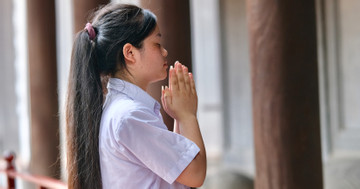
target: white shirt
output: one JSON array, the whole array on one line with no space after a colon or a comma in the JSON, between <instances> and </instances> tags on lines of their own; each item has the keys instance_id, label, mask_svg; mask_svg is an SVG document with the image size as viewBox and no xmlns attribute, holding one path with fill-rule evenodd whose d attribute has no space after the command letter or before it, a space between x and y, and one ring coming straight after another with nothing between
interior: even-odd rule
<instances>
[{"instance_id":1,"label":"white shirt","mask_svg":"<svg viewBox=\"0 0 360 189\"><path fill-rule=\"evenodd\" d=\"M175 189L189 188L175 181L182 172L194 158L200 150L196 144L183 136L169 131L163 121L160 111L160 104L147 93L137 86L128 82L114 78L110 78L108 85L108 94L104 104L102 117L100 126L99 145L100 160L102 180L104 189L120 188L133 189L145 189L149 188L164 189Z\"/></svg>"}]
</instances>

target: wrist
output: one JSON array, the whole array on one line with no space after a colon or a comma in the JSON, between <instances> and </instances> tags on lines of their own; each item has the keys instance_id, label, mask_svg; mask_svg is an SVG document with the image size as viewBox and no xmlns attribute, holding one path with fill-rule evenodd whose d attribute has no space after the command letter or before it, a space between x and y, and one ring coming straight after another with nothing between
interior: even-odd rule
<instances>
[{"instance_id":1,"label":"wrist","mask_svg":"<svg viewBox=\"0 0 360 189\"><path fill-rule=\"evenodd\" d=\"M176 119L178 123L183 123L188 122L197 121L197 117L196 114L185 114L178 116L178 118Z\"/></svg>"}]
</instances>

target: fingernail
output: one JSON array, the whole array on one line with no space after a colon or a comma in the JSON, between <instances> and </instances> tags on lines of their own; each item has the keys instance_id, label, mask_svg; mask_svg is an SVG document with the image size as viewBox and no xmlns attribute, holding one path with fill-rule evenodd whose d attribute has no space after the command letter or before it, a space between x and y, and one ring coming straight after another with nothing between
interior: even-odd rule
<instances>
[{"instance_id":1,"label":"fingernail","mask_svg":"<svg viewBox=\"0 0 360 189\"><path fill-rule=\"evenodd\" d=\"M170 70L174 69L173 68L172 64L170 67Z\"/></svg>"},{"instance_id":2,"label":"fingernail","mask_svg":"<svg viewBox=\"0 0 360 189\"><path fill-rule=\"evenodd\" d=\"M161 88L163 92L164 90L164 86L162 84Z\"/></svg>"}]
</instances>

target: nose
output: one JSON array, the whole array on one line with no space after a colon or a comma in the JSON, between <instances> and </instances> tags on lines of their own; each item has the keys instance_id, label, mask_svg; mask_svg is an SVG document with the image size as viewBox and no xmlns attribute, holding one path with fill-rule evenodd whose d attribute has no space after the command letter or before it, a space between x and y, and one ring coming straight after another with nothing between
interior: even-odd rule
<instances>
[{"instance_id":1,"label":"nose","mask_svg":"<svg viewBox=\"0 0 360 189\"><path fill-rule=\"evenodd\" d=\"M163 47L162 55L165 57L167 57L168 53L168 51L164 48Z\"/></svg>"}]
</instances>

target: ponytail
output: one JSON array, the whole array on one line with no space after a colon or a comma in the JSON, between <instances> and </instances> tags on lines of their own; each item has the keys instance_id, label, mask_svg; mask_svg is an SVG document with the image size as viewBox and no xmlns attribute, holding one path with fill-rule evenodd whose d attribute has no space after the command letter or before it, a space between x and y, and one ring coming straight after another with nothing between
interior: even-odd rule
<instances>
[{"instance_id":1,"label":"ponytail","mask_svg":"<svg viewBox=\"0 0 360 189\"><path fill-rule=\"evenodd\" d=\"M82 31L77 34L73 48L69 79L66 116L67 118L67 140L68 176L69 188L101 188L101 176L99 158L99 128L102 111L103 95L100 74L96 61L96 53L94 53L95 43L89 39L89 35L86 31Z\"/></svg>"}]
</instances>

